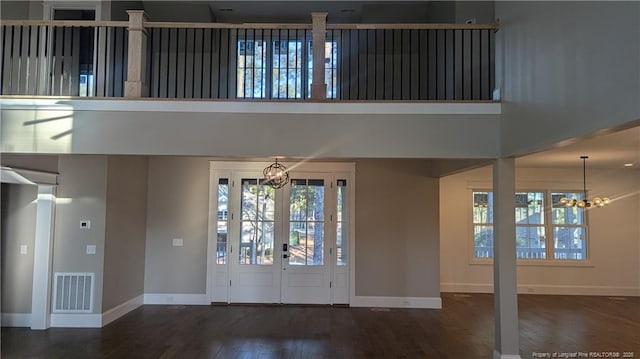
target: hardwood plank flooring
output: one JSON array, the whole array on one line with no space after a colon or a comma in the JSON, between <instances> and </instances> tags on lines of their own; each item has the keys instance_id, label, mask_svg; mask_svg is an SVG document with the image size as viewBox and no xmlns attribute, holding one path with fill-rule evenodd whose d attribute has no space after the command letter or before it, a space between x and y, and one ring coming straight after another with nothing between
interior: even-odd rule
<instances>
[{"instance_id":1,"label":"hardwood plank flooring","mask_svg":"<svg viewBox=\"0 0 640 359\"><path fill-rule=\"evenodd\" d=\"M54 328L44 331L32 331L26 328L2 328L0 355L4 358L248 358L426 358L460 359L493 358L493 297L489 294L464 294L442 293L443 310L410 309L345 308L322 306L169 306L149 305L141 307L101 329L76 329ZM521 358L535 358L534 353L583 354L599 357L594 354L618 353L622 359L624 353L632 353L633 357L640 358L640 297L611 298L607 297L519 295L520 336Z\"/></svg>"}]
</instances>

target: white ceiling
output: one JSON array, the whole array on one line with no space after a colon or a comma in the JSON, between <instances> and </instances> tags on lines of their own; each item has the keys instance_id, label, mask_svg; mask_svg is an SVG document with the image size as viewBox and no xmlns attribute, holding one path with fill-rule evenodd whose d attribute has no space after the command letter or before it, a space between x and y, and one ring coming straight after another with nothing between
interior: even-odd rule
<instances>
[{"instance_id":1,"label":"white ceiling","mask_svg":"<svg viewBox=\"0 0 640 359\"><path fill-rule=\"evenodd\" d=\"M591 138L577 141L573 143L557 148L521 157L516 159L516 163L517 167L529 167L533 168L542 167L579 167L583 165L580 156L584 155L589 156L587 163L587 167L604 168L622 168L625 163L633 163L635 168L640 168L640 126L613 133L595 136Z\"/></svg>"}]
</instances>

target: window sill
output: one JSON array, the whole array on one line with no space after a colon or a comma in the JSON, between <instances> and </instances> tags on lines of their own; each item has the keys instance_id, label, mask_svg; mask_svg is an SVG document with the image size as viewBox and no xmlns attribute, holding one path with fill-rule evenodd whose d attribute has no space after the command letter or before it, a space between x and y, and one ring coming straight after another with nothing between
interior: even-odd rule
<instances>
[{"instance_id":1,"label":"window sill","mask_svg":"<svg viewBox=\"0 0 640 359\"><path fill-rule=\"evenodd\" d=\"M592 267L596 267L589 260L583 261L567 260L563 261L559 260L517 260L516 265L519 266L549 267L585 267L587 268ZM472 265L493 265L493 259L472 259L469 264Z\"/></svg>"}]
</instances>

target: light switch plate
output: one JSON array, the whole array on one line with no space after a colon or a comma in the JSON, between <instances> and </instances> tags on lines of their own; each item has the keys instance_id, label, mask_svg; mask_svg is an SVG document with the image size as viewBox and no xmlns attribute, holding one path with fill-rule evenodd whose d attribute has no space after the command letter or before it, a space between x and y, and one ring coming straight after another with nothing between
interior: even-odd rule
<instances>
[{"instance_id":1,"label":"light switch plate","mask_svg":"<svg viewBox=\"0 0 640 359\"><path fill-rule=\"evenodd\" d=\"M90 229L91 227L91 221L89 220L81 220L80 223L80 228L83 229Z\"/></svg>"},{"instance_id":2,"label":"light switch plate","mask_svg":"<svg viewBox=\"0 0 640 359\"><path fill-rule=\"evenodd\" d=\"M91 255L96 254L96 245L87 245L86 248L86 253L87 255Z\"/></svg>"},{"instance_id":3,"label":"light switch plate","mask_svg":"<svg viewBox=\"0 0 640 359\"><path fill-rule=\"evenodd\" d=\"M172 245L176 247L182 247L184 243L183 238L175 238L173 239L172 240Z\"/></svg>"},{"instance_id":4,"label":"light switch plate","mask_svg":"<svg viewBox=\"0 0 640 359\"><path fill-rule=\"evenodd\" d=\"M28 249L27 245L20 245L20 254L25 255L28 253Z\"/></svg>"}]
</instances>

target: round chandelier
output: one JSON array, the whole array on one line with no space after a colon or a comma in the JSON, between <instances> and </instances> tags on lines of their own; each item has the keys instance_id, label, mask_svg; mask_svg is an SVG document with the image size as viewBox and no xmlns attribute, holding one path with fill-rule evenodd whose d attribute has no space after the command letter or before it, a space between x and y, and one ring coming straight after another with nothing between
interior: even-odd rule
<instances>
[{"instance_id":1,"label":"round chandelier","mask_svg":"<svg viewBox=\"0 0 640 359\"><path fill-rule=\"evenodd\" d=\"M264 180L265 179L264 183L271 186L276 189L282 188L289 183L289 176L288 172L287 167L279 163L278 162L277 157L275 162L263 169Z\"/></svg>"},{"instance_id":2,"label":"round chandelier","mask_svg":"<svg viewBox=\"0 0 640 359\"><path fill-rule=\"evenodd\" d=\"M583 163L583 199L581 200L573 198L562 197L559 202L567 207L589 208L594 207L603 207L610 203L610 199L605 197L601 198L600 197L596 197L591 200L587 199L586 182L586 159L588 159L588 156L581 156Z\"/></svg>"}]
</instances>

